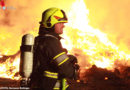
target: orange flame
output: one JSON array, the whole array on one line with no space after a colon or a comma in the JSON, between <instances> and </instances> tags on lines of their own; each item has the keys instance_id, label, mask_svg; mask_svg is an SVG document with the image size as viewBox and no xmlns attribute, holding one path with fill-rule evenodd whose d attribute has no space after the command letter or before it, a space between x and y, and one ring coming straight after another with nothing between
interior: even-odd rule
<instances>
[{"instance_id":1,"label":"orange flame","mask_svg":"<svg viewBox=\"0 0 130 90\"><path fill-rule=\"evenodd\" d=\"M2 60L6 60L1 63L0 64L0 69L1 67L0 73L0 77L14 79L14 80L18 80L20 77L21 76L15 74L18 73L19 69L19 64L20 58L19 60L19 55L18 54L20 53L15 54L17 55L9 56L1 56L0 59Z\"/></svg>"},{"instance_id":2,"label":"orange flame","mask_svg":"<svg viewBox=\"0 0 130 90\"><path fill-rule=\"evenodd\" d=\"M77 1L73 3L71 9L70 7L70 12L68 12L68 17L69 21L66 25L66 27L63 36L66 39L62 40L62 42L64 47L68 49L69 53L74 55L78 58L80 66L83 67L88 68L95 64L96 66L109 69L112 69L118 66L115 65L121 64L126 65L130 65L129 60L130 62L130 53L126 54L125 49L124 47L124 51L121 51L119 47L115 44L110 41L106 34L97 29L94 28L89 25L89 20L88 16L89 14L89 10L87 9L85 4L83 0L75 0ZM19 70L19 63L20 59L18 54L15 58L8 57L5 62L0 64L0 69L1 67L0 73L0 77L2 77L14 79L18 79L20 78L19 76L15 76L16 74ZM9 55L19 50L17 49L19 48L11 48L7 47L7 48L2 49L2 54L0 51L0 59L3 59L4 55ZM8 41L10 40L6 40L5 36L9 38L15 34L13 34L9 32L3 35L0 35L0 40L4 40ZM17 40L14 47L19 47L21 41L17 42ZM7 44L9 44L13 46L15 44L11 42ZM36 33L32 31L30 32L36 35ZM1 45L6 45L6 44L1 42ZM2 27L3 33L5 28L3 28ZM116 63L117 61L118 63L118 64ZM12 60L13 58L13 62Z\"/></svg>"},{"instance_id":3,"label":"orange flame","mask_svg":"<svg viewBox=\"0 0 130 90\"><path fill-rule=\"evenodd\" d=\"M89 11L86 7L84 2L82 1L84 0L76 0L75 4L74 2L73 4L69 13L68 12L69 19L69 23L66 24L65 33L63 36L66 40L64 40L62 41L64 46L65 47L70 51L69 53L76 55L77 55L77 57L81 66L83 66L84 63L86 63L85 65L86 67L90 67L95 64L96 66L109 69L112 69L117 66L115 66L115 61L120 60L118 61L124 60L124 64L126 64L130 58L130 54L126 54L125 52L121 51L119 47L118 47L108 39L107 34L106 34L102 32L98 29L95 29L89 25L89 21L88 17ZM128 63L127 65L129 65Z\"/></svg>"}]
</instances>

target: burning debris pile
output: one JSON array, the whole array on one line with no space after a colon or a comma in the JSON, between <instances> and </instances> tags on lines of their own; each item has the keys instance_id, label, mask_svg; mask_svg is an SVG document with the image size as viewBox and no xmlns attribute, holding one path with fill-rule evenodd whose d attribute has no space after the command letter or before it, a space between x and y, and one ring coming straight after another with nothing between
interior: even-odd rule
<instances>
[{"instance_id":1,"label":"burning debris pile","mask_svg":"<svg viewBox=\"0 0 130 90\"><path fill-rule=\"evenodd\" d=\"M70 90L129 90L130 88L130 67L122 67L121 70L117 69L116 69L113 71L112 71L105 69L99 68L94 65L92 67L88 69L84 69L84 73L82 73L81 77L81 81L77 81L76 83L76 81L68 80L68 82L70 86ZM18 87L16 88L20 87L19 84L20 86L20 82L19 80L15 80L3 78L0 78L0 87L15 87L13 88Z\"/></svg>"},{"instance_id":2,"label":"burning debris pile","mask_svg":"<svg viewBox=\"0 0 130 90\"><path fill-rule=\"evenodd\" d=\"M130 88L130 67L122 67L121 70L115 69L114 71L110 71L106 69L99 68L94 65L91 68L84 70L84 74L83 74L81 79L84 80L79 82L70 81L71 89L74 90L129 90Z\"/></svg>"},{"instance_id":3,"label":"burning debris pile","mask_svg":"<svg viewBox=\"0 0 130 90\"><path fill-rule=\"evenodd\" d=\"M11 59L9 60L11 64L20 53L19 50L16 54L12 55L1 55L0 59L0 63L3 63L7 61L5 60Z\"/></svg>"},{"instance_id":4,"label":"burning debris pile","mask_svg":"<svg viewBox=\"0 0 130 90\"><path fill-rule=\"evenodd\" d=\"M16 54L12 55L1 55L0 58L0 69L1 67L0 73L0 77L13 79L18 80L20 78L19 73L19 58L18 58L20 53L19 50Z\"/></svg>"}]
</instances>

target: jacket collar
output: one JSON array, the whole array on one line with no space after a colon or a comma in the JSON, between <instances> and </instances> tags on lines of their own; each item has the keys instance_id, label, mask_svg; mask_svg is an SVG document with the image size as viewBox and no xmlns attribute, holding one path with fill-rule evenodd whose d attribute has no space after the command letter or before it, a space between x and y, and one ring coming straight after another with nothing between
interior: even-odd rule
<instances>
[{"instance_id":1,"label":"jacket collar","mask_svg":"<svg viewBox=\"0 0 130 90\"><path fill-rule=\"evenodd\" d=\"M55 37L60 40L61 39L63 38L58 35L60 34L55 33L54 30L48 29L50 30L48 30L44 28L40 28L39 31L39 36L44 36L48 34L49 35L51 35ZM53 29L53 28L52 27L52 29Z\"/></svg>"}]
</instances>

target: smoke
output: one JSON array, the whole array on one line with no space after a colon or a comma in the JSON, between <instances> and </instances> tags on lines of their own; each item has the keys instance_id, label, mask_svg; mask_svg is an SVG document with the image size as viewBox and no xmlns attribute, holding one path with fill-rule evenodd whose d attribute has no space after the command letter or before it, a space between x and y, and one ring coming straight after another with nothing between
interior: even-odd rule
<instances>
[{"instance_id":1,"label":"smoke","mask_svg":"<svg viewBox=\"0 0 130 90\"><path fill-rule=\"evenodd\" d=\"M104 32L108 34L108 35L111 40L112 41L122 48L125 48L127 52L128 51L130 50L130 35L129 37L130 33L130 24L129 26L130 20L130 16L129 18L130 14L130 8L129 3L130 5L130 0L113 0L115 1L111 0L85 0L86 5L89 10L89 17L90 21L89 23L92 27L97 28L98 28Z\"/></svg>"},{"instance_id":2,"label":"smoke","mask_svg":"<svg viewBox=\"0 0 130 90\"><path fill-rule=\"evenodd\" d=\"M0 53L3 54L15 54L19 49L21 43L21 39L24 34L28 33L32 33L33 35L37 35L38 30L39 26L39 21L41 20L42 12L46 9L52 7L57 7L65 10L66 11L67 11L74 0L69 1L69 2L66 0L67 1L55 0L30 0L32 1L26 0L20 0L22 1L16 0L4 0L5 5L6 9L4 11L1 7L0 12L0 48Z\"/></svg>"}]
</instances>

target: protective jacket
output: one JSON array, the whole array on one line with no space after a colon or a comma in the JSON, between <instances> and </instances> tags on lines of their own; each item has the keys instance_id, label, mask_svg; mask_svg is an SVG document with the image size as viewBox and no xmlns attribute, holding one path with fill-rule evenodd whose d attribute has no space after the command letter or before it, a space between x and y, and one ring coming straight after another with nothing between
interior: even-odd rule
<instances>
[{"instance_id":1,"label":"protective jacket","mask_svg":"<svg viewBox=\"0 0 130 90\"><path fill-rule=\"evenodd\" d=\"M36 37L35 41L35 45L34 60L34 72L36 72L39 74L32 78L39 78L38 82L39 82L41 88L42 86L42 90L67 90L65 89L69 86L68 85L65 78L70 78L70 79L74 78L75 74L75 69L73 63L72 64L73 59L67 55L67 53L65 49L63 49L60 41L61 37L57 34L53 32L50 32L46 30L41 30L39 34L40 35Z\"/></svg>"}]
</instances>

